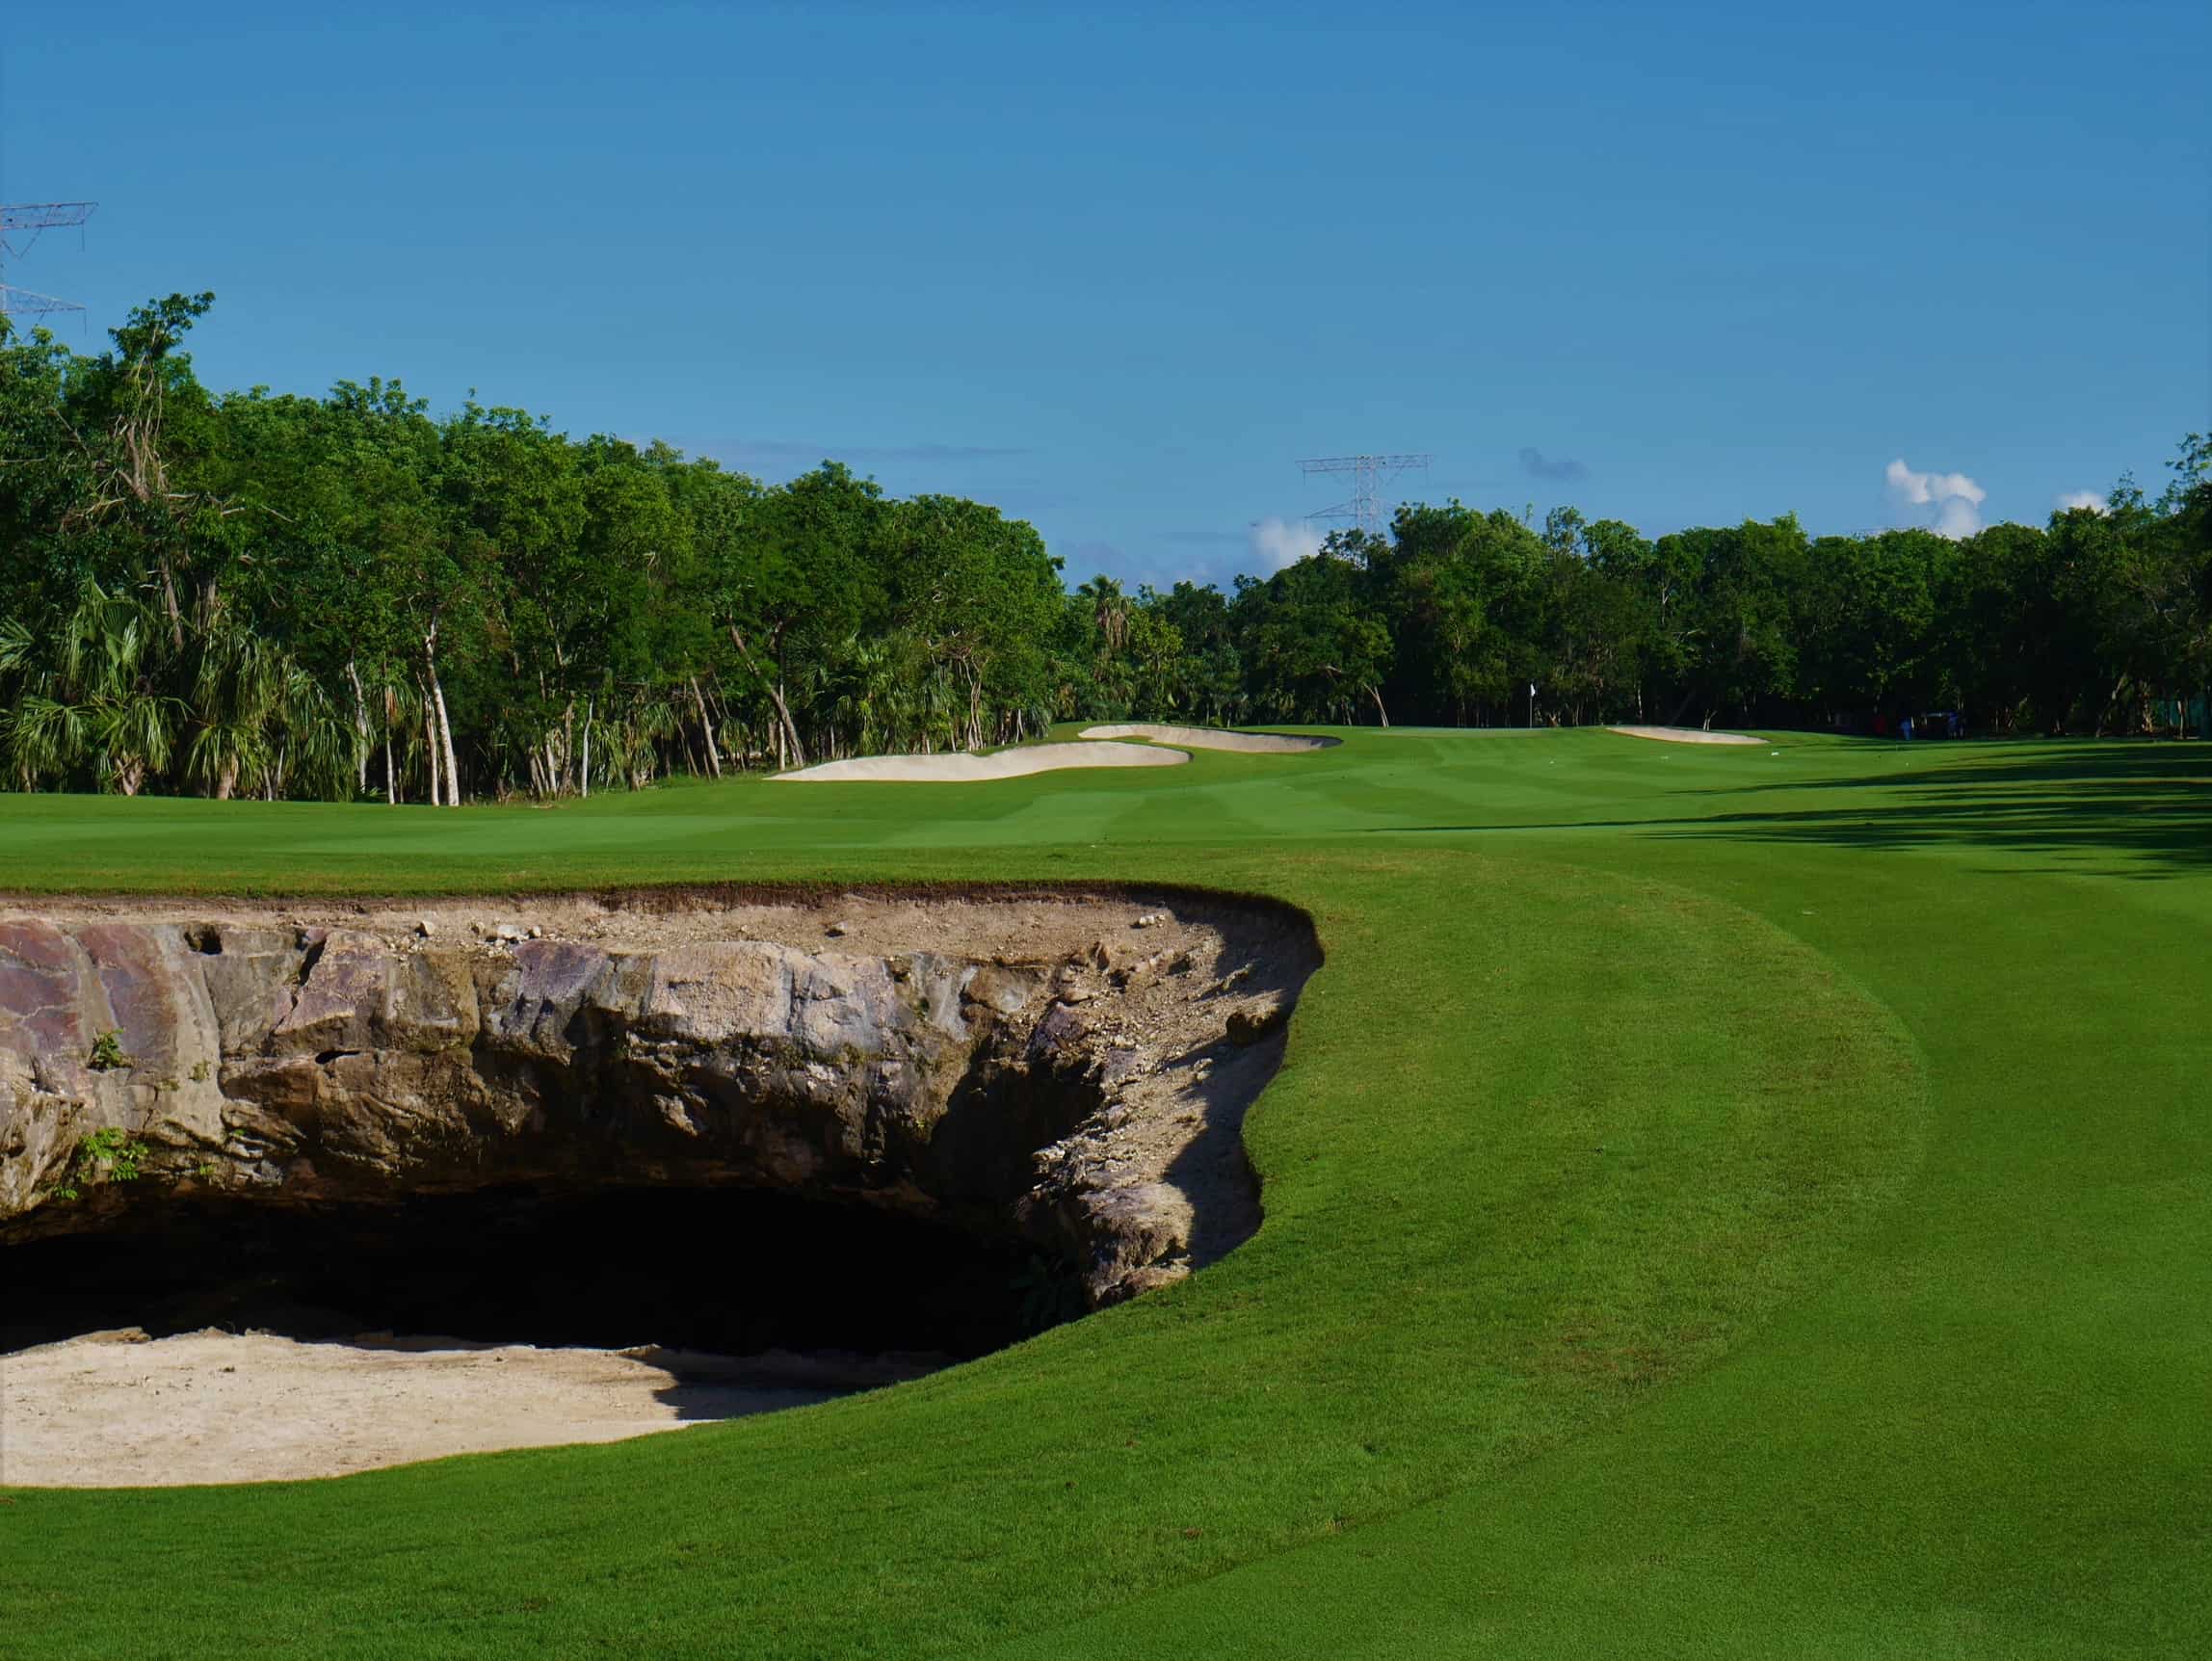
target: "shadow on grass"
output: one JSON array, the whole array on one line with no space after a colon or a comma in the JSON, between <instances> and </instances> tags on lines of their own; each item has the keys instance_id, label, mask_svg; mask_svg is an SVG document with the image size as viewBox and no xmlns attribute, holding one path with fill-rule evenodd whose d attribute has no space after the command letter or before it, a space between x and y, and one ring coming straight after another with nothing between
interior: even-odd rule
<instances>
[{"instance_id":1,"label":"shadow on grass","mask_svg":"<svg viewBox=\"0 0 2212 1661\"><path fill-rule=\"evenodd\" d=\"M2012 870L2052 869L2150 880L2212 869L2212 747L2200 742L2181 744L2055 742L2048 752L2022 757L2016 746L1989 751L1948 746L1910 771L1816 780L1778 780L1698 791L1697 799L1720 804L1767 797L1776 804L1654 819L1568 822L1542 826L1433 826L1407 829L1433 830L1610 829L1666 838L1720 838L1774 845L1799 843L1879 850L1974 849L2010 857ZM2083 857L2112 856L2111 866L2085 867Z\"/></svg>"},{"instance_id":2,"label":"shadow on grass","mask_svg":"<svg viewBox=\"0 0 2212 1661\"><path fill-rule=\"evenodd\" d=\"M1756 796L1825 797L1835 805L1722 812L1653 828L1662 836L1718 836L1770 843L1805 842L1877 849L1964 847L2014 856L2064 857L2066 870L2082 870L2075 856L2110 854L2123 862L2105 873L2146 879L2212 868L2212 750L2201 744L2068 744L2034 757L1961 750L1914 772L1805 783L1776 782L1713 791L1715 798Z\"/></svg>"}]
</instances>

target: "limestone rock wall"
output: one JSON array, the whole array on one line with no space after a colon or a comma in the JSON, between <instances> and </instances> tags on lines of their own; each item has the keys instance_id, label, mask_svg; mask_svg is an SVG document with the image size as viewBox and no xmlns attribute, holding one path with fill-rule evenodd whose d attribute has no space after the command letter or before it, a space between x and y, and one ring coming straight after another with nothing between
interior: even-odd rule
<instances>
[{"instance_id":1,"label":"limestone rock wall","mask_svg":"<svg viewBox=\"0 0 2212 1661\"><path fill-rule=\"evenodd\" d=\"M1163 1188L1105 1145L1132 1081L1167 1072L1188 1033L1146 1043L1105 1014L1131 975L1111 976L1107 945L1062 964L806 948L761 938L688 939L639 947L567 938L437 941L342 927L29 916L0 919L0 1240L105 1226L128 1208L177 1195L226 1195L280 1204L380 1201L408 1193L504 1184L739 1183L869 1201L1029 1237L1078 1263L1093 1302L1106 1302L1184 1271L1194 1229L1192 1196ZM1231 1016L1252 1020L1249 999L1203 1013L1227 1050Z\"/></svg>"}]
</instances>

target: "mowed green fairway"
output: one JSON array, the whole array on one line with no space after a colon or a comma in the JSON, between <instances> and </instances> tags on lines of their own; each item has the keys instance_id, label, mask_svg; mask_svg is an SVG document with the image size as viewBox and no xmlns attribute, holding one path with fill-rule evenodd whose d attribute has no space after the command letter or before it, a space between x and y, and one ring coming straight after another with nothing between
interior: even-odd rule
<instances>
[{"instance_id":1,"label":"mowed green fairway","mask_svg":"<svg viewBox=\"0 0 2212 1661\"><path fill-rule=\"evenodd\" d=\"M2170 1655L2199 1649L2212 1616L2212 760L2206 746L1896 745L1793 737L1744 750L1667 746L1601 733L1359 731L1315 756L1198 755L1188 767L936 785L697 785L563 807L452 810L0 797L0 887L249 892L568 887L664 882L1160 881L1277 894L1313 912L1329 956L1299 1008L1287 1061L1247 1125L1268 1214L1255 1240L1188 1282L899 1390L622 1444L473 1458L317 1484L108 1493L12 1490L0 1505L0 1654L124 1656L414 1655Z\"/></svg>"}]
</instances>

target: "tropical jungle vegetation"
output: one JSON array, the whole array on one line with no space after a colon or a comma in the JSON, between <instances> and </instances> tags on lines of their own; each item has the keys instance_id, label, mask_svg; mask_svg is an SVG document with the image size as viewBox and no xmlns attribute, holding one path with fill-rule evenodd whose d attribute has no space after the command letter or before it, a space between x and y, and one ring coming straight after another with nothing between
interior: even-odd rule
<instances>
[{"instance_id":1,"label":"tropical jungle vegetation","mask_svg":"<svg viewBox=\"0 0 2212 1661\"><path fill-rule=\"evenodd\" d=\"M1848 727L1941 707L1992 733L2149 731L2199 724L2212 655L2212 443L2191 435L2157 497L2123 480L2104 504L1952 540L1923 529L1813 538L1792 517L1647 537L1620 521L1427 504L1401 508L1386 538L1349 532L1274 575L1131 593L1104 575L1070 590L1038 532L986 505L942 494L895 499L836 461L773 486L658 443L566 435L529 412L470 402L442 417L394 381L339 382L326 397L208 390L182 347L214 297L199 293L139 307L97 356L74 354L45 333L0 334L0 788L460 803L464 797L558 796L841 754L1014 743L1066 718L1532 725L1630 721Z\"/></svg>"}]
</instances>

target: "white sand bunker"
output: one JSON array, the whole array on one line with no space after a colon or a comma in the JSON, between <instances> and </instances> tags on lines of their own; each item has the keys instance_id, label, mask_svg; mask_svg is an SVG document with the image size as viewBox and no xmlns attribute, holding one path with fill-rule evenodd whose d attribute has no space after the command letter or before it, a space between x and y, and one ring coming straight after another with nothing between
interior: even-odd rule
<instances>
[{"instance_id":1,"label":"white sand bunker","mask_svg":"<svg viewBox=\"0 0 2212 1661\"><path fill-rule=\"evenodd\" d=\"M1097 725L1085 728L1080 736L1086 739L1114 739L1144 738L1159 743L1218 751L1276 753L1305 752L1338 746L1340 739L1323 736L1273 734L1148 723Z\"/></svg>"},{"instance_id":2,"label":"white sand bunker","mask_svg":"<svg viewBox=\"0 0 2212 1661\"><path fill-rule=\"evenodd\" d=\"M1178 765L1191 759L1186 752L1121 744L1067 742L1040 744L985 754L955 752L931 755L892 755L847 758L774 775L778 781L854 781L858 780L963 782L1005 778L1064 769Z\"/></svg>"},{"instance_id":3,"label":"white sand bunker","mask_svg":"<svg viewBox=\"0 0 2212 1661\"><path fill-rule=\"evenodd\" d=\"M470 1345L448 1339L308 1343L262 1333L234 1334L213 1330L152 1340L134 1328L20 1351L0 1358L0 1483L25 1487L183 1486L329 1476L459 1454L521 1447L604 1441L810 1403L919 1376L950 1361L941 1356L722 1358L650 1348L622 1351Z\"/></svg>"},{"instance_id":4,"label":"white sand bunker","mask_svg":"<svg viewBox=\"0 0 2212 1661\"><path fill-rule=\"evenodd\" d=\"M1651 725L1617 725L1606 728L1611 732L1641 738L1674 743L1726 745L1760 745L1766 741L1751 735L1710 730Z\"/></svg>"}]
</instances>

